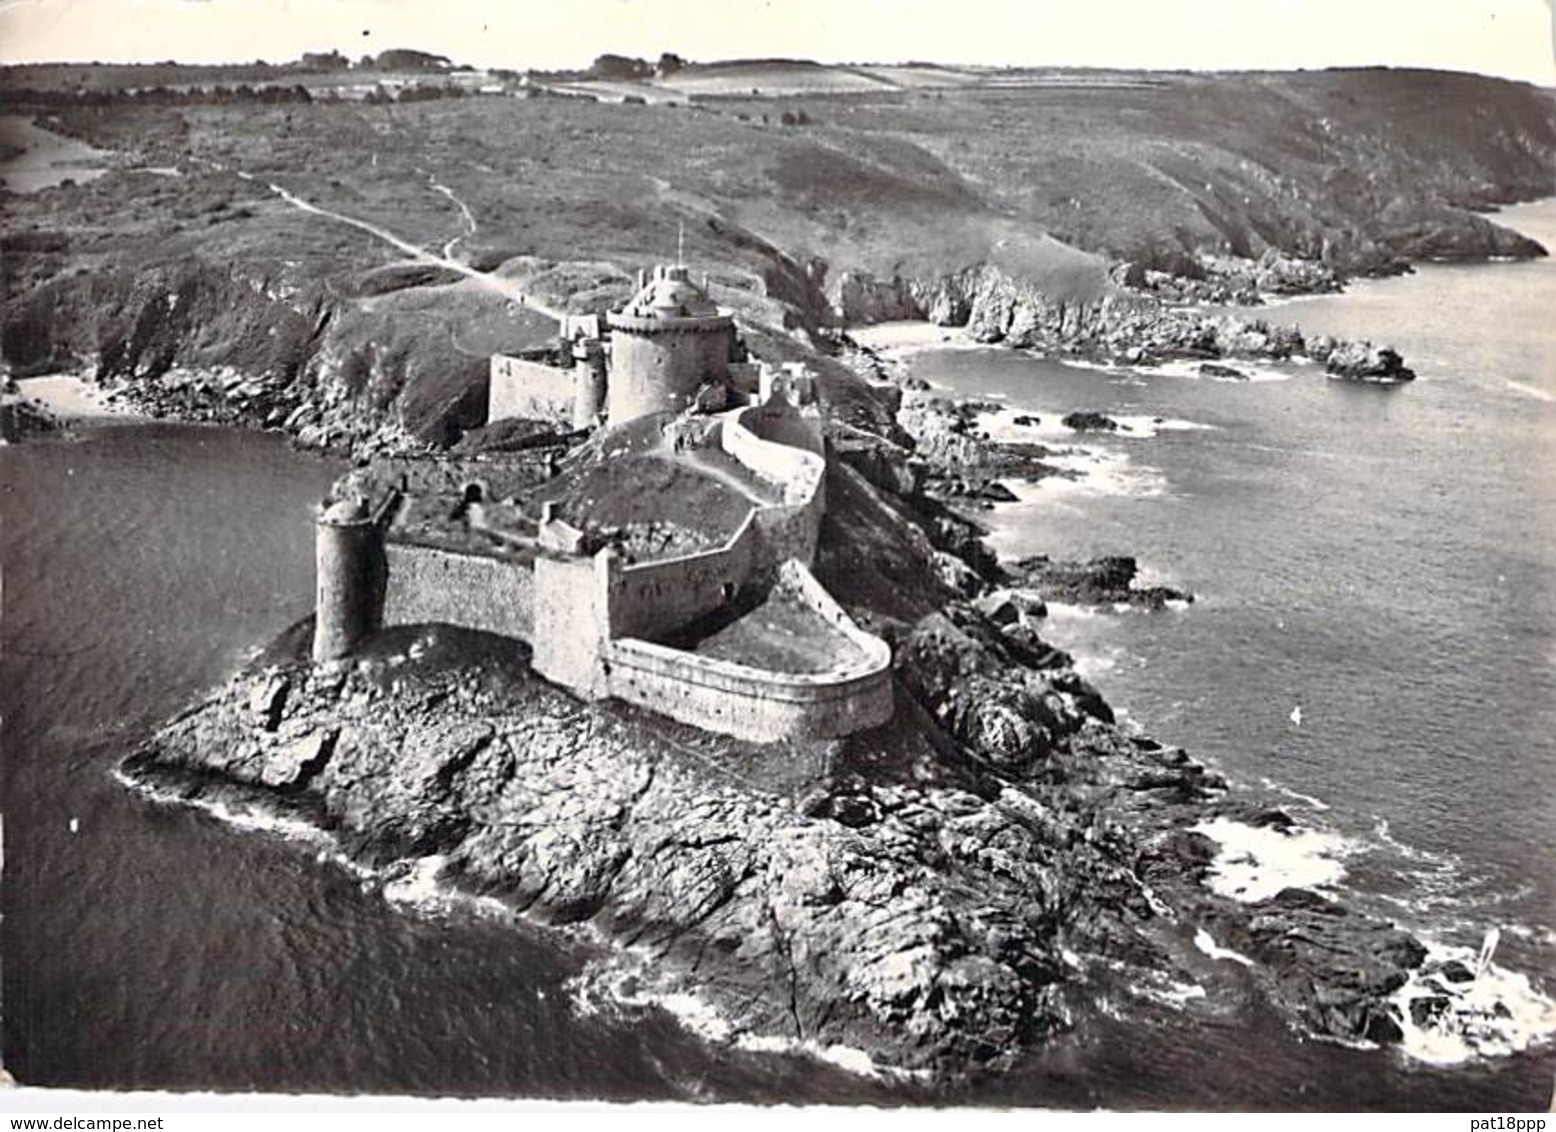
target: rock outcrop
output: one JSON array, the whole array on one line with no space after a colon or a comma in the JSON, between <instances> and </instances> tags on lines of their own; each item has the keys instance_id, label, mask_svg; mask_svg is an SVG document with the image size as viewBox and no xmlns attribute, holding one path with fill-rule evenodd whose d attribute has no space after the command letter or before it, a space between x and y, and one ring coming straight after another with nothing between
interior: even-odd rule
<instances>
[{"instance_id":1,"label":"rock outcrop","mask_svg":"<svg viewBox=\"0 0 1556 1132\"><path fill-rule=\"evenodd\" d=\"M309 665L305 623L229 682L172 720L123 763L126 778L162 798L277 812L325 829L354 861L388 879L414 869L539 923L581 925L605 948L590 977L644 995L696 995L723 1018L732 1035L857 1047L880 1063L948 1076L1004 1065L1093 1009L1094 977L1190 980L1174 923L1207 923L1264 962L1270 999L1317 1035L1390 1040L1388 996L1422 960L1408 936L1371 918L1283 894L1270 907L1240 905L1201 884L1217 852L1192 826L1218 813L1241 813L1222 778L1186 754L1121 730L1101 694L1035 631L1042 599L1024 587L998 589L1002 573L969 524L923 496L899 497L842 464L831 469L818 575L861 622L893 640L897 709L890 724L837 741L758 748L694 731L635 708L582 704L530 673L522 644L437 626L386 632L350 664ZM1132 562L1095 564L1090 580L1109 597L1134 578ZM954 563L958 585L936 580Z\"/></svg>"},{"instance_id":2,"label":"rock outcrop","mask_svg":"<svg viewBox=\"0 0 1556 1132\"><path fill-rule=\"evenodd\" d=\"M1009 565L1008 572L1024 586L1042 595L1045 600L1089 605L1106 604L1129 604L1161 609L1170 601L1193 602L1193 594L1168 586L1135 586L1138 564L1132 556L1106 556L1084 561L1054 561L1043 554L1021 559Z\"/></svg>"},{"instance_id":3,"label":"rock outcrop","mask_svg":"<svg viewBox=\"0 0 1556 1132\"><path fill-rule=\"evenodd\" d=\"M1392 348L1376 346L1369 342L1344 342L1321 350L1327 373L1332 377L1341 379L1383 383L1394 383L1410 381L1416 377L1414 371L1405 365L1402 356Z\"/></svg>"},{"instance_id":4,"label":"rock outcrop","mask_svg":"<svg viewBox=\"0 0 1556 1132\"><path fill-rule=\"evenodd\" d=\"M1064 415L1061 424L1074 431L1098 431L1113 432L1119 429L1118 423L1100 412L1092 411L1075 411Z\"/></svg>"}]
</instances>

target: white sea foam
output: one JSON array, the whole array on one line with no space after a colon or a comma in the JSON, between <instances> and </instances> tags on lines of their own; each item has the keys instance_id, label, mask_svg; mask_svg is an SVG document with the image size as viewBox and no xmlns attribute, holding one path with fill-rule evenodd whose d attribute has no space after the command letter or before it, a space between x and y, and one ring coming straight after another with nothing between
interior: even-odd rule
<instances>
[{"instance_id":1,"label":"white sea foam","mask_svg":"<svg viewBox=\"0 0 1556 1132\"><path fill-rule=\"evenodd\" d=\"M1455 959L1476 972L1478 956L1476 950L1427 941L1428 960L1391 999L1405 1036L1401 1048L1414 1060L1440 1066L1461 1064L1479 1057L1506 1057L1556 1037L1556 1002L1532 984L1527 976L1488 962L1472 981L1458 983L1424 973L1438 964ZM1412 1003L1418 1003L1423 1015L1419 1021L1412 1012Z\"/></svg>"},{"instance_id":2,"label":"white sea foam","mask_svg":"<svg viewBox=\"0 0 1556 1132\"><path fill-rule=\"evenodd\" d=\"M1156 497L1167 494L1168 482L1160 468L1134 461L1125 453L1115 450L1074 447L1057 453L1043 461L1069 475L1047 477L1034 483L1014 479L1004 481L1021 502L1062 500L1067 497L1125 496Z\"/></svg>"},{"instance_id":3,"label":"white sea foam","mask_svg":"<svg viewBox=\"0 0 1556 1132\"><path fill-rule=\"evenodd\" d=\"M1120 660L1125 654L1122 648L1111 648L1099 652L1088 654L1077 654L1075 658L1077 671L1085 678L1092 679L1116 670Z\"/></svg>"},{"instance_id":4,"label":"white sea foam","mask_svg":"<svg viewBox=\"0 0 1556 1132\"><path fill-rule=\"evenodd\" d=\"M1373 836L1380 844L1431 874L1453 877L1460 880L1468 880L1467 867L1462 858L1455 854L1430 850L1401 841L1392 834L1389 820L1378 817L1373 826Z\"/></svg>"},{"instance_id":5,"label":"white sea foam","mask_svg":"<svg viewBox=\"0 0 1556 1132\"><path fill-rule=\"evenodd\" d=\"M1046 604L1049 621L1080 620L1092 620L1101 615L1097 607L1059 601L1051 601Z\"/></svg>"},{"instance_id":6,"label":"white sea foam","mask_svg":"<svg viewBox=\"0 0 1556 1132\"><path fill-rule=\"evenodd\" d=\"M1245 378L1206 374L1200 371L1201 361L1182 359L1167 362L1156 366L1142 366L1130 367L1132 371L1147 376L1210 381L1234 384L1252 384L1280 382L1292 379L1296 374L1289 369L1276 368L1270 365L1235 359L1217 363L1243 374Z\"/></svg>"},{"instance_id":7,"label":"white sea foam","mask_svg":"<svg viewBox=\"0 0 1556 1132\"><path fill-rule=\"evenodd\" d=\"M1361 846L1336 833L1295 826L1285 833L1275 827L1256 827L1220 816L1192 827L1216 841L1220 848L1206 879L1217 894L1248 903L1268 899L1287 887L1326 888L1338 884L1346 874L1343 860L1361 850Z\"/></svg>"},{"instance_id":8,"label":"white sea foam","mask_svg":"<svg viewBox=\"0 0 1556 1132\"><path fill-rule=\"evenodd\" d=\"M1196 931L1194 938L1195 945L1203 953L1213 959L1230 961L1250 968L1256 965L1253 960L1239 952L1219 945L1207 930L1201 928Z\"/></svg>"},{"instance_id":9,"label":"white sea foam","mask_svg":"<svg viewBox=\"0 0 1556 1132\"><path fill-rule=\"evenodd\" d=\"M1263 777L1260 781L1265 788L1317 811L1327 811L1331 809L1330 805L1314 796L1287 787L1268 777Z\"/></svg>"},{"instance_id":10,"label":"white sea foam","mask_svg":"<svg viewBox=\"0 0 1556 1132\"><path fill-rule=\"evenodd\" d=\"M115 769L114 776L122 785L153 800L202 810L227 823L241 828L275 834L285 839L319 846L332 847L336 844L331 836L303 820L280 815L263 806L244 804L206 798L188 798L172 791L159 790Z\"/></svg>"},{"instance_id":11,"label":"white sea foam","mask_svg":"<svg viewBox=\"0 0 1556 1132\"><path fill-rule=\"evenodd\" d=\"M1074 443L1081 434L1062 423L1065 412L1040 408L1024 403L999 410L978 413L973 427L986 433L992 441L1005 443ZM1151 439L1163 432L1215 431L1219 426L1187 419L1145 414L1122 414L1110 412L1105 414L1120 426L1119 430L1091 433L1087 438ZM985 395L990 400L1004 399L1004 394L993 393ZM1025 417L1038 423L1017 424L1018 417Z\"/></svg>"},{"instance_id":12,"label":"white sea foam","mask_svg":"<svg viewBox=\"0 0 1556 1132\"><path fill-rule=\"evenodd\" d=\"M768 1036L743 1035L735 1040L734 1047L748 1052L802 1054L837 1067L856 1076L893 1080L931 1080L933 1075L930 1070L908 1070L881 1064L862 1049L839 1044L821 1044L811 1041Z\"/></svg>"},{"instance_id":13,"label":"white sea foam","mask_svg":"<svg viewBox=\"0 0 1556 1132\"><path fill-rule=\"evenodd\" d=\"M1117 435L1129 438L1149 439L1163 432L1196 431L1219 431L1218 426L1186 419L1138 414L1122 414L1111 416L1122 428Z\"/></svg>"},{"instance_id":14,"label":"white sea foam","mask_svg":"<svg viewBox=\"0 0 1556 1132\"><path fill-rule=\"evenodd\" d=\"M424 907L444 901L448 897L438 880L448 860L445 855L430 855L410 861L401 873L385 883L382 890L384 898L390 902Z\"/></svg>"},{"instance_id":15,"label":"white sea foam","mask_svg":"<svg viewBox=\"0 0 1556 1132\"><path fill-rule=\"evenodd\" d=\"M876 1061L867 1051L855 1047L770 1035L757 1035L739 1031L714 1005L700 995L689 991L660 989L653 986L653 969L646 957L629 948L589 967L567 984L576 1013L586 1017L626 1008L635 1010L655 1008L669 1015L677 1024L703 1041L761 1054L802 1054L860 1076L894 1080L928 1079L926 1072L896 1068Z\"/></svg>"},{"instance_id":16,"label":"white sea foam","mask_svg":"<svg viewBox=\"0 0 1556 1132\"><path fill-rule=\"evenodd\" d=\"M1506 934L1522 939L1542 944L1546 946L1556 947L1556 929L1544 925L1510 924L1504 930Z\"/></svg>"}]
</instances>

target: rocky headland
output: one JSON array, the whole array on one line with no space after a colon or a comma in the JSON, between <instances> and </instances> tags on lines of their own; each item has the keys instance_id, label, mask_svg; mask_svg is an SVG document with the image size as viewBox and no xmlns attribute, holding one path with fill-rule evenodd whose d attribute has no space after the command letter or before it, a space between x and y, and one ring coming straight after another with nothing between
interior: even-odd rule
<instances>
[{"instance_id":1,"label":"rocky headland","mask_svg":"<svg viewBox=\"0 0 1556 1132\"><path fill-rule=\"evenodd\" d=\"M531 673L522 644L437 626L388 632L355 660L315 666L306 659L311 626L297 625L234 679L191 705L125 760L121 774L156 797L301 820L328 834L351 861L385 881L415 875L529 920L559 926L597 953L591 972L603 989L637 998L691 995L717 1013L725 1038L862 1051L880 1068L923 1071L936 1081L1006 1064L1087 1016L1106 987L1193 985L1205 960L1202 931L1252 965L1264 994L1300 1029L1341 1040L1395 1041L1403 1034L1395 996L1426 957L1408 933L1301 888L1251 903L1216 894L1219 845L1202 830L1217 818L1301 831L1282 811L1254 811L1220 776L1191 757L1119 725L1102 695L1040 633L1045 599L1116 601L1133 583L1133 562L1000 565L981 543L976 526L931 497L833 460L817 575L858 620L893 643L896 713L888 725L838 741L751 747L618 705L585 705Z\"/></svg>"},{"instance_id":2,"label":"rocky headland","mask_svg":"<svg viewBox=\"0 0 1556 1132\"><path fill-rule=\"evenodd\" d=\"M1237 965L1296 1028L1339 1041L1397 1041L1416 1009L1398 998L1426 968L1426 950L1404 930L1305 888L1240 900L1217 890L1225 849L1211 834L1220 819L1300 837L1289 814L1251 806L1212 769L1127 727L1041 630L1046 601L1160 606L1188 594L1136 586L1133 561L999 563L959 506L997 504L1004 481L1062 474L1046 445L992 442L969 407L914 389L842 333L853 324L919 318L987 342L1114 365L1190 360L1234 380L1240 359L1312 358L1340 379L1406 380L1398 353L1191 305L1323 290L1418 259L1544 254L1480 211L1555 191L1556 109L1533 91L1471 76L1344 72L1317 76L1174 76L1185 99L1102 87L1049 114L975 90L928 101L890 100L849 117L824 99L809 103L804 126L763 120L757 100L682 109L509 99L281 106L26 95L51 128L115 153L115 175L10 197L0 342L11 373L80 372L149 415L278 429L306 445L417 458L458 446L460 460L568 444L565 435L484 428L487 357L546 341L555 328L529 308L598 312L628 296L631 265L661 258L680 230L757 358L813 365L831 452L817 576L856 620L894 646L895 718L841 742L750 748L615 705L586 706L532 674L521 645L437 627L388 633L352 662L312 666L305 623L171 721L123 762L124 777L161 798L283 815L324 831L355 864L383 879L424 875L513 915L556 925L597 949L599 977L624 993L697 996L739 1037L861 1049L880 1065L950 1076L1011 1060L1089 1015L1108 986L1193 986L1209 960ZM1187 123L1158 116L1181 102L1201 117ZM1489 105L1507 128L1486 132L1476 109ZM664 152L686 155L667 182ZM965 138L959 154L924 139Z\"/></svg>"}]
</instances>

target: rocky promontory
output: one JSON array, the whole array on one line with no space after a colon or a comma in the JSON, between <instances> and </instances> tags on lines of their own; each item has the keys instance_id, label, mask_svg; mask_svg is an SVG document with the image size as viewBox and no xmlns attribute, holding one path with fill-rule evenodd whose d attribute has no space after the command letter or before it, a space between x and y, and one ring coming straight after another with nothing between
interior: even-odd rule
<instances>
[{"instance_id":1,"label":"rocky promontory","mask_svg":"<svg viewBox=\"0 0 1556 1132\"><path fill-rule=\"evenodd\" d=\"M1217 849L1195 826L1244 809L1219 776L1189 756L1120 728L1104 699L1036 630L1042 602L1004 597L984 576L997 570L965 524L927 498L884 491L847 466L833 465L817 576L894 649L896 714L887 725L837 741L754 746L708 735L623 705L581 703L532 674L522 644L438 626L391 630L352 661L311 665L307 622L157 732L122 764L127 780L165 799L267 812L315 825L362 867L388 880L411 872L530 920L562 927L598 955L592 970L602 986L641 996L692 995L716 1011L732 1037L863 1049L877 1064L950 1076L1004 1064L1090 1015L1102 979L1194 981L1182 926L1206 923L1268 964L1266 991L1296 1026L1344 1040L1389 1038L1392 994L1421 960L1402 932L1360 914L1324 914L1319 895L1283 894L1272 909L1219 897L1203 883ZM973 599L959 598L938 563L957 560Z\"/></svg>"},{"instance_id":2,"label":"rocky promontory","mask_svg":"<svg viewBox=\"0 0 1556 1132\"><path fill-rule=\"evenodd\" d=\"M82 372L150 414L278 429L308 445L494 460L544 433L482 428L488 360L555 337L524 300L598 311L631 291L631 268L661 259L682 238L716 302L734 311L754 358L813 364L831 452L817 576L858 622L893 645L896 713L890 724L831 743L744 747L614 704L584 704L533 674L522 645L433 626L387 633L348 664L311 665L305 624L147 739L122 767L128 780L165 798L269 812L309 823L379 878L422 876L594 947L599 978L658 995L696 995L739 1036L861 1048L880 1064L950 1074L1000 1064L1092 1015L1119 984L1193 984L1210 935L1294 1027L1337 1040L1395 1041L1407 1019L1393 998L1424 961L1405 931L1305 888L1236 900L1213 885L1226 854L1206 823L1255 820L1295 838L1301 829L1282 815L1256 814L1212 768L1119 724L1104 697L1039 630L1046 600L1162 603L1179 594L1135 589L1133 562L1002 565L948 500L990 503L1012 482L1065 474L1047 446L990 440L977 409L859 380L829 348L841 326L904 317L964 328L971 340L1132 367L1182 358L1235 375L1234 358L1313 358L1341 378L1402 379L1398 354L1187 305L1331 288L1352 275L1398 269L1401 259L1541 253L1474 210L1551 193L1556 114L1538 92L1472 75L1337 73L1272 76L1164 76L1144 100L1131 84L1069 84L1063 106L1041 85L851 102L809 101L803 126L734 99L692 108L513 98L225 105L173 92L38 90L13 77L17 104L111 155L113 175L7 197L0 344L12 373Z\"/></svg>"}]
</instances>

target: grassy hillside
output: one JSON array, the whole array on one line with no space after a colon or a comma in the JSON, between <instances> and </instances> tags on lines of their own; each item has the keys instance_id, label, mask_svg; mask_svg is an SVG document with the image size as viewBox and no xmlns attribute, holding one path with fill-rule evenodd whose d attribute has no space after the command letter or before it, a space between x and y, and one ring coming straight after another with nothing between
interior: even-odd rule
<instances>
[{"instance_id":1,"label":"grassy hillside","mask_svg":"<svg viewBox=\"0 0 1556 1132\"><path fill-rule=\"evenodd\" d=\"M534 337L534 324L509 320L502 296L455 284L445 272L389 270L405 252L280 200L270 184L486 270L498 267L552 298L598 308L625 293L634 267L671 257L684 228L687 261L708 273L716 298L740 310L767 352L792 350L781 332L838 318L836 281L849 271L928 282L981 263L1065 298L1093 299L1116 262L1193 271L1195 255L1281 253L1324 261L1342 272L1381 269L1399 257L1534 254L1539 250L1471 210L1556 191L1556 104L1528 86L1460 74L1376 71L1232 75L1137 75L898 68L822 68L790 62L683 71L672 82L849 90L832 95L698 97L691 105L605 104L586 99L486 97L415 103L158 104L144 100L36 108L44 125L117 153L115 172L99 180L5 199L4 359L18 371L107 356L128 374L178 364L276 370L340 388L382 413L409 390L421 413L456 403L488 351ZM180 286L202 299L177 310L155 304ZM0 87L21 85L16 71L0 74ZM291 327L275 346L277 320Z\"/></svg>"}]
</instances>

